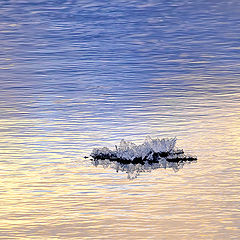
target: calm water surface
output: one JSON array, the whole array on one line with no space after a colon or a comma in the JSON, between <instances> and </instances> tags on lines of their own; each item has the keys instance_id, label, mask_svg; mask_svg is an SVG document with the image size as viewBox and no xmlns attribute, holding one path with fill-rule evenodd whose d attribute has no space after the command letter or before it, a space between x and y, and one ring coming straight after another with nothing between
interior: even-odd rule
<instances>
[{"instance_id":1,"label":"calm water surface","mask_svg":"<svg viewBox=\"0 0 240 240\"><path fill-rule=\"evenodd\" d=\"M0 5L0 192L0 239L193 239L239 239L240 231L240 178L240 2L236 0L223 1L163 0L131 1L61 0L51 1L41 0L27 1L1 0ZM129 180L125 172L117 172L111 168L95 167L84 156L89 155L93 147L105 146L112 147L123 138L141 143L147 134L156 137L178 137L178 147L184 148L187 152L198 156L198 162L184 167L175 173L172 169L156 169L151 172L141 173L135 180Z\"/></svg>"}]
</instances>

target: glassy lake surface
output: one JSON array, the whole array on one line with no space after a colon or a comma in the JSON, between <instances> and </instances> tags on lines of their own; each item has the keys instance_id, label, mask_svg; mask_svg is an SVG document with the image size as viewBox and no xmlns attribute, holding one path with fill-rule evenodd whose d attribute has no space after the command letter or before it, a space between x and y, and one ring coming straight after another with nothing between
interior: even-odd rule
<instances>
[{"instance_id":1,"label":"glassy lake surface","mask_svg":"<svg viewBox=\"0 0 240 240\"><path fill-rule=\"evenodd\" d=\"M193 239L239 239L240 231L240 164L240 0L222 1L161 0L135 1L115 0L111 1L65 0L48 1L44 0L24 1L0 1L0 194L0 239ZM147 135L155 137L178 137L177 145L187 152L198 156L198 161L175 172L170 168L161 168L142 173L135 179L129 180L126 173L111 168L95 167L85 156L90 154L93 147L113 147L123 138L140 144Z\"/></svg>"}]
</instances>

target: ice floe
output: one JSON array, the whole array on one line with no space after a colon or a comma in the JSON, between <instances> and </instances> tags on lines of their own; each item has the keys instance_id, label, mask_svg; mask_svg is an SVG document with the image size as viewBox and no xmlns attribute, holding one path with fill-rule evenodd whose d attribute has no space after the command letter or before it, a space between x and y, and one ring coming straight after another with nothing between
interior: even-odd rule
<instances>
[{"instance_id":1,"label":"ice floe","mask_svg":"<svg viewBox=\"0 0 240 240\"><path fill-rule=\"evenodd\" d=\"M155 138L147 137L142 144L138 145L130 141L122 140L121 141L119 146L115 146L114 151L106 147L100 148L94 148L91 154L93 166L103 165L101 166L106 167L111 167L119 171L123 171L128 173L128 178L132 179L137 177L140 172L150 171L157 168L171 168L175 171L177 171L183 167L186 163L190 163L197 160L197 156L186 155L183 150L176 147L176 138L164 139Z\"/></svg>"}]
</instances>

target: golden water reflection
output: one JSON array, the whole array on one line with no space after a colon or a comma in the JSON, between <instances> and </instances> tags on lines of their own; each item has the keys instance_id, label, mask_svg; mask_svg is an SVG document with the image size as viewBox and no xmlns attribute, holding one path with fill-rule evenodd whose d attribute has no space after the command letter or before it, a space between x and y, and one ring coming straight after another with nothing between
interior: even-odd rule
<instances>
[{"instance_id":1,"label":"golden water reflection","mask_svg":"<svg viewBox=\"0 0 240 240\"><path fill-rule=\"evenodd\" d=\"M221 119L211 122L199 123L197 128L190 129L187 134L189 138L184 137L180 140L178 145L198 155L198 164L187 165L181 171L175 172L170 169L158 169L149 173L141 173L137 180L129 181L124 173L117 173L113 170L92 167L87 160L79 159L84 149L68 146L73 153L64 152L64 148L61 148L63 139L59 135L44 137L41 133L27 137L18 132L20 124L33 127L43 123L37 121L19 120L1 121L1 129L5 129L1 138L1 186L0 229L3 239L115 239L123 238L128 239L134 238L141 239L170 239L176 238L181 239L223 239L228 236L235 240L239 234L239 151L240 147L239 134L239 120L233 112L226 118L233 124L227 124ZM57 151L48 150L48 146L53 149L53 142ZM81 137L76 134L73 138L77 139Z\"/></svg>"}]
</instances>

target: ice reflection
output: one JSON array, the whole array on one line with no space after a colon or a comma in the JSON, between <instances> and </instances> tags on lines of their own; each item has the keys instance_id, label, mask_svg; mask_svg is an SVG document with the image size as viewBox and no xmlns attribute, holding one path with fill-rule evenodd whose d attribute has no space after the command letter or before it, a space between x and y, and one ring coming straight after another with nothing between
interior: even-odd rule
<instances>
[{"instance_id":1,"label":"ice reflection","mask_svg":"<svg viewBox=\"0 0 240 240\"><path fill-rule=\"evenodd\" d=\"M150 172L153 170L160 168L164 168L164 169L168 168L172 168L175 172L180 170L181 169L182 169L185 164L189 164L193 162L196 162L197 160L185 160L170 162L165 159L161 159L161 161L154 163L145 162L144 164L139 163L135 164L131 163L127 164L123 163L120 161L114 161L107 159L103 160L99 159L91 159L92 163L95 167L101 166L104 168L112 168L116 170L116 172L120 172L119 171L128 173L127 174L127 178L130 179L134 179L138 177L142 172Z\"/></svg>"}]
</instances>

